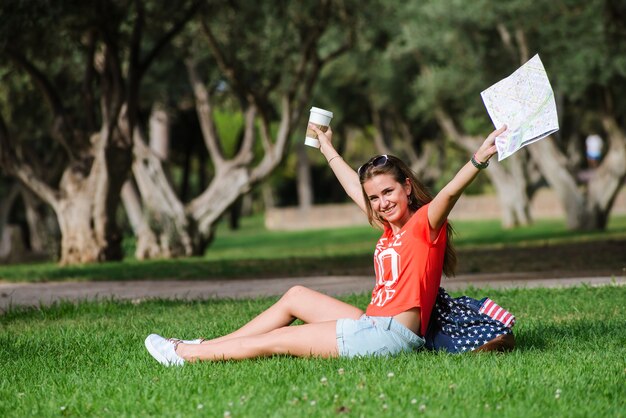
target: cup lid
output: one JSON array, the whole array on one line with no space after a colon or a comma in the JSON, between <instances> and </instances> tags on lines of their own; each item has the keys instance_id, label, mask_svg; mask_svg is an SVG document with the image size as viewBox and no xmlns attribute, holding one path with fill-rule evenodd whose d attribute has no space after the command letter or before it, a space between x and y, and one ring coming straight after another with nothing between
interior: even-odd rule
<instances>
[{"instance_id":1,"label":"cup lid","mask_svg":"<svg viewBox=\"0 0 626 418\"><path fill-rule=\"evenodd\" d=\"M333 117L333 113L324 109L319 108L315 107L312 107L310 111L311 112L315 112L326 116L331 118Z\"/></svg>"}]
</instances>

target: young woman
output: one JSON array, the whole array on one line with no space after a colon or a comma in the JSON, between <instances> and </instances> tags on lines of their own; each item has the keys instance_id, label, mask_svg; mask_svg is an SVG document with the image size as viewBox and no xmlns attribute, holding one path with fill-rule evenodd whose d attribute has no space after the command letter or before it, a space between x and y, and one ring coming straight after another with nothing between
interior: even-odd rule
<instances>
[{"instance_id":1,"label":"young woman","mask_svg":"<svg viewBox=\"0 0 626 418\"><path fill-rule=\"evenodd\" d=\"M491 133L468 162L433 199L409 168L398 158L388 155L374 156L355 172L333 148L331 128L325 133L313 125L309 125L317 134L321 144L320 150L346 192L367 215L371 224L383 228L383 233L376 246L374 256L376 280L370 303L365 313L361 309L315 291L299 286L293 287L272 306L233 333L215 339L186 341L152 334L145 339L145 347L157 361L167 366L202 360L213 361L250 358L280 354L323 357L382 355L390 355L421 349L426 343L425 336L430 335L429 348L457 351L453 342L442 341L441 322L438 329L429 329L429 324L437 298L442 274L453 275L456 259L450 240L451 230L447 222L448 215L463 192L496 152L495 138L504 131L505 127ZM306 324L290 326L298 318ZM439 318L448 318L439 309Z\"/></svg>"}]
</instances>

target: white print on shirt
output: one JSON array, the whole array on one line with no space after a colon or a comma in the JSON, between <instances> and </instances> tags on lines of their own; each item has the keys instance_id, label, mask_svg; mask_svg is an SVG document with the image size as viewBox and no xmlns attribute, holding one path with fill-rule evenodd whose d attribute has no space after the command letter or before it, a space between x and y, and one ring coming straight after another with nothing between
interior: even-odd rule
<instances>
[{"instance_id":1,"label":"white print on shirt","mask_svg":"<svg viewBox=\"0 0 626 418\"><path fill-rule=\"evenodd\" d=\"M376 291L376 294L372 296L371 304L382 307L394 297L396 290L392 289L398 281L400 274L401 258L397 251L393 247L402 246L401 238L404 232L396 235L394 239L386 249L384 244L387 239L381 238L376 247L375 256L377 279L377 286L385 286Z\"/></svg>"},{"instance_id":2,"label":"white print on shirt","mask_svg":"<svg viewBox=\"0 0 626 418\"><path fill-rule=\"evenodd\" d=\"M370 303L377 306L381 307L385 305L388 301L392 299L396 292L396 290L387 288L380 288L372 298Z\"/></svg>"}]
</instances>

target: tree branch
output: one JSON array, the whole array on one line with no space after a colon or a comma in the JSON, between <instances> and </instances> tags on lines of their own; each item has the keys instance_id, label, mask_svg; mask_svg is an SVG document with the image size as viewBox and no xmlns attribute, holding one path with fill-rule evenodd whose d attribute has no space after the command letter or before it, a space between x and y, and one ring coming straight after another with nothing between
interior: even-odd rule
<instances>
[{"instance_id":1,"label":"tree branch","mask_svg":"<svg viewBox=\"0 0 626 418\"><path fill-rule=\"evenodd\" d=\"M239 80L241 79L240 70L230 63L228 61L223 51L220 47L214 35L205 21L202 20L201 24L211 50L221 71L223 72L230 81L232 87L240 97L247 97L248 95L244 87Z\"/></svg>"},{"instance_id":2,"label":"tree branch","mask_svg":"<svg viewBox=\"0 0 626 418\"><path fill-rule=\"evenodd\" d=\"M4 195L2 200L0 203L0 240L3 233L3 229L9 221L9 215L15 201L19 194L21 189L20 184L16 181L14 181L10 184L8 193Z\"/></svg>"},{"instance_id":3,"label":"tree branch","mask_svg":"<svg viewBox=\"0 0 626 418\"><path fill-rule=\"evenodd\" d=\"M183 30L186 25L193 17L201 6L202 2L196 0L185 13L181 19L173 25L171 29L165 33L163 37L157 41L155 45L146 55L142 61L138 72L140 79L145 72L164 47L168 45L175 36Z\"/></svg>"},{"instance_id":4,"label":"tree branch","mask_svg":"<svg viewBox=\"0 0 626 418\"><path fill-rule=\"evenodd\" d=\"M312 91L319 74L321 70L324 66L344 53L350 50L351 46L351 40L349 40L344 44L323 58L320 58L316 51L319 36L312 45L313 49L309 60L307 63L307 57L306 53L302 55L303 59L301 62L305 69L309 63L310 66L307 77L305 70L302 74L297 84L294 85L296 89L300 85L304 85L302 90L306 93L301 95L300 99L294 108L296 114L292 116L292 120L298 120L302 109L306 106L310 99L310 92ZM292 98L295 97L295 89L292 93Z\"/></svg>"},{"instance_id":5,"label":"tree branch","mask_svg":"<svg viewBox=\"0 0 626 418\"><path fill-rule=\"evenodd\" d=\"M142 69L140 61L141 49L141 43L145 21L145 11L141 0L135 0L136 10L136 16L133 25L130 41L130 48L127 78L126 104L127 118L126 117L128 135L131 136L134 129L138 110L139 90Z\"/></svg>"},{"instance_id":6,"label":"tree branch","mask_svg":"<svg viewBox=\"0 0 626 418\"><path fill-rule=\"evenodd\" d=\"M272 154L273 147L270 133L269 124L268 120L266 116L262 114L260 118L261 122L261 127L260 131L261 135L261 140L265 155Z\"/></svg>"},{"instance_id":7,"label":"tree branch","mask_svg":"<svg viewBox=\"0 0 626 418\"><path fill-rule=\"evenodd\" d=\"M503 23L498 23L496 26L497 31L504 46L506 51L510 54L512 59L517 60L518 56L513 45L512 41L512 37L510 32Z\"/></svg>"},{"instance_id":8,"label":"tree branch","mask_svg":"<svg viewBox=\"0 0 626 418\"><path fill-rule=\"evenodd\" d=\"M0 162L2 162L2 167L9 173L26 185L42 199L52 206L56 206L58 202L57 193L36 175L32 167L16 155L13 151L7 127L1 115L0 116Z\"/></svg>"},{"instance_id":9,"label":"tree branch","mask_svg":"<svg viewBox=\"0 0 626 418\"><path fill-rule=\"evenodd\" d=\"M527 62L530 58L529 54L530 56L528 45L525 34L524 30L520 27L516 27L515 35L519 50L519 54L520 64Z\"/></svg>"},{"instance_id":10,"label":"tree branch","mask_svg":"<svg viewBox=\"0 0 626 418\"><path fill-rule=\"evenodd\" d=\"M57 93L53 85L38 68L22 54L8 47L6 52L15 63L26 71L38 87L44 96L52 111L54 120L51 132L52 136L63 148L71 160L77 159L74 152L74 147L68 143L67 138L73 139L72 133L73 129L66 114L61 98Z\"/></svg>"},{"instance_id":11,"label":"tree branch","mask_svg":"<svg viewBox=\"0 0 626 418\"><path fill-rule=\"evenodd\" d=\"M224 156L220 144L221 142L213 118L213 112L210 94L200 77L197 71L196 63L189 57L185 62L190 82L195 96L196 108L205 144L209 152L210 157L217 171L224 166Z\"/></svg>"},{"instance_id":12,"label":"tree branch","mask_svg":"<svg viewBox=\"0 0 626 418\"><path fill-rule=\"evenodd\" d=\"M96 129L96 118L94 110L94 106L93 81L95 73L94 62L96 54L96 36L95 31L90 30L87 35L87 56L85 64L85 74L82 87L84 103L84 109L86 113L86 126L88 132L94 132Z\"/></svg>"},{"instance_id":13,"label":"tree branch","mask_svg":"<svg viewBox=\"0 0 626 418\"><path fill-rule=\"evenodd\" d=\"M403 147L409 158L409 161L412 161L417 168L418 164L421 167L427 164L429 155L430 153L424 152L425 148L423 141L421 141L422 145L422 156L420 157L412 145L414 141L414 137L412 133L408 122L400 115L394 111L394 113L396 116L396 121L400 128L400 132L403 139L402 141Z\"/></svg>"},{"instance_id":14,"label":"tree branch","mask_svg":"<svg viewBox=\"0 0 626 418\"><path fill-rule=\"evenodd\" d=\"M233 160L236 165L244 165L249 163L253 157L253 147L255 136L255 129L256 107L254 104L249 104L245 112L244 122L245 124L245 129L242 144L237 154Z\"/></svg>"},{"instance_id":15,"label":"tree branch","mask_svg":"<svg viewBox=\"0 0 626 418\"><path fill-rule=\"evenodd\" d=\"M322 65L322 63L317 52L317 48L319 40L326 29L328 24L328 18L330 10L330 2L324 2L319 9L320 16L315 16L315 25L308 27L302 31L306 36L302 45L299 64L297 64L293 81L287 90L290 102L294 98L299 87L303 85L308 69L310 62L314 62L319 69Z\"/></svg>"},{"instance_id":16,"label":"tree branch","mask_svg":"<svg viewBox=\"0 0 626 418\"><path fill-rule=\"evenodd\" d=\"M388 144L390 140L387 127L384 122L385 118L381 116L381 112L379 109L375 109L372 105L370 112L373 124L375 128L374 139L374 143L377 150L380 154L391 154L390 148Z\"/></svg>"},{"instance_id":17,"label":"tree branch","mask_svg":"<svg viewBox=\"0 0 626 418\"><path fill-rule=\"evenodd\" d=\"M122 72L122 67L119 57L119 49L106 28L100 28L100 32L102 36L105 47L104 56L104 62L102 76L103 84L102 89L103 95L102 106L103 118L104 122L107 126L107 132L111 135L118 121L118 117L125 99L125 84Z\"/></svg>"},{"instance_id":18,"label":"tree branch","mask_svg":"<svg viewBox=\"0 0 626 418\"><path fill-rule=\"evenodd\" d=\"M281 101L281 105L282 109L281 120L277 134L277 138L273 146L270 139L269 130L269 125L267 120L261 117L261 137L265 153L261 161L252 171L250 175L250 180L252 184L266 177L272 169L282 158L292 125L291 113L292 115L291 103L287 95L283 94Z\"/></svg>"},{"instance_id":19,"label":"tree branch","mask_svg":"<svg viewBox=\"0 0 626 418\"><path fill-rule=\"evenodd\" d=\"M460 132L451 116L441 108L437 106L434 111L437 122L444 132L447 135L451 138L458 144L468 151L473 152L480 142L480 138L467 135Z\"/></svg>"},{"instance_id":20,"label":"tree branch","mask_svg":"<svg viewBox=\"0 0 626 418\"><path fill-rule=\"evenodd\" d=\"M0 114L0 168L3 168L5 172L9 173L13 173L13 167L16 162L17 158L14 151L12 144L9 138L9 133L1 113Z\"/></svg>"}]
</instances>

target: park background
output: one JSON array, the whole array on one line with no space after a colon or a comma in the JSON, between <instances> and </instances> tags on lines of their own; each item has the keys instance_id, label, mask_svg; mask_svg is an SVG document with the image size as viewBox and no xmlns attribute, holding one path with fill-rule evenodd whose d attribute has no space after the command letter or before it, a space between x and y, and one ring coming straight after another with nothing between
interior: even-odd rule
<instances>
[{"instance_id":1,"label":"park background","mask_svg":"<svg viewBox=\"0 0 626 418\"><path fill-rule=\"evenodd\" d=\"M555 93L561 130L500 162L493 161L466 193L466 199L491 203L454 212L461 274L524 274L554 277L623 276L626 262L626 219L621 209L626 171L626 6L618 0L506 1L320 1L316 2L97 0L92 2L25 0L0 3L0 278L3 282L81 280L88 286L91 280L252 278L372 274L371 251L379 232L362 224L321 229L309 216L320 212L330 225L345 208L346 198L320 153L302 144L310 106L332 109L336 146L348 163L356 168L374 153L393 153L406 160L434 193L446 182L493 128L479 94L539 52ZM10 306L0 317L0 413L4 416L339 416L623 416L625 405L626 287L617 285L598 288L488 290L488 294L516 315L517 350L505 356L455 356L424 352L388 359L303 360L280 357L237 363L201 364L174 370L159 367L146 353L141 342L151 331L180 337L215 336L232 330L273 302L274 298L196 301L104 300L33 307ZM602 158L596 163L585 158L585 138L597 134L603 139ZM278 230L270 216L285 220L290 210L300 222L294 230ZM364 294L341 296L347 301L365 307L368 297ZM485 289L466 289L465 295L485 297ZM549 216L537 207L549 195Z\"/></svg>"},{"instance_id":2,"label":"park background","mask_svg":"<svg viewBox=\"0 0 626 418\"><path fill-rule=\"evenodd\" d=\"M99 1L94 3L26 1L2 5L0 124L2 257L6 260L37 257L60 261L61 265L114 261L131 255L140 260L196 256L210 252L220 220L236 229L242 216L266 213L277 207L296 206L303 212L315 205L346 202L346 197L320 154L302 144L309 108L313 105L333 110L336 147L355 168L374 153L393 153L405 159L435 193L467 159L492 127L479 94L539 52L555 92L560 124L559 132L490 167L466 193L496 196L503 229L525 227L533 222L532 198L549 188L568 230L605 231L626 175L626 141L623 98L626 71L624 6L615 1L567 2L491 1L375 2L325 1L302 4L255 2L217 2ZM598 134L603 140L602 159L596 164L585 159L585 138ZM134 240L134 255L126 254L124 241Z\"/></svg>"}]
</instances>

